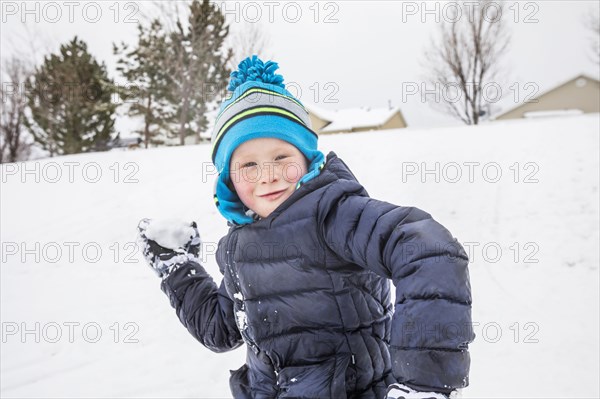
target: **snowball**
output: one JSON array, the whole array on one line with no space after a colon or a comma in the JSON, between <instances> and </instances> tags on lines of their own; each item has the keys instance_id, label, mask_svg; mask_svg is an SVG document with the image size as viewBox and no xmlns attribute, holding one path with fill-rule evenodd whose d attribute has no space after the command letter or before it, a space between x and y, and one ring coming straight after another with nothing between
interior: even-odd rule
<instances>
[{"instance_id":1,"label":"snowball","mask_svg":"<svg viewBox=\"0 0 600 399\"><path fill-rule=\"evenodd\" d=\"M145 232L147 238L156 242L163 247L171 249L182 247L195 235L193 227L190 226L191 222L187 222L177 219L166 219L164 220L152 220L149 224Z\"/></svg>"}]
</instances>

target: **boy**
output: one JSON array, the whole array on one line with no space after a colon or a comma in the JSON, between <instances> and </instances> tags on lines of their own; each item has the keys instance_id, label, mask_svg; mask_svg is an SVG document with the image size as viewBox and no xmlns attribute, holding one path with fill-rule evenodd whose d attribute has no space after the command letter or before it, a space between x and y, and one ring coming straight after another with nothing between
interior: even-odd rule
<instances>
[{"instance_id":1,"label":"boy","mask_svg":"<svg viewBox=\"0 0 600 399\"><path fill-rule=\"evenodd\" d=\"M224 280L218 288L198 261L200 239L195 223L174 230L180 238L158 233L151 220L145 219L138 226L150 266L162 277L161 287L189 332L208 348L219 353L247 344L247 362L230 376L230 385L234 398L445 398L468 384L469 356L467 347L474 337L471 326L471 298L466 253L453 236L426 212L371 199L342 160L332 152L326 158L317 148L317 135L311 130L307 110L286 90L275 62L264 63L255 56L243 60L232 74L229 89L233 94L222 103L212 138L212 159L219 172L215 190L215 202L231 229L220 241L216 256ZM395 307L391 306L389 280L396 286Z\"/></svg>"}]
</instances>

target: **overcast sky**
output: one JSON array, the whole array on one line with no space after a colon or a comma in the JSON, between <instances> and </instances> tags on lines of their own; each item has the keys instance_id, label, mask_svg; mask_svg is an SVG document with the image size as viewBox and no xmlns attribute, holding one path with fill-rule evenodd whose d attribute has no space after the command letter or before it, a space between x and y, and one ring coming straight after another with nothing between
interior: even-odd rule
<instances>
[{"instance_id":1,"label":"overcast sky","mask_svg":"<svg viewBox=\"0 0 600 399\"><path fill-rule=\"evenodd\" d=\"M294 82L294 90L300 88L302 101L309 104L316 100L318 106L329 109L365 106L376 107L399 106L411 126L422 127L453 123L450 119L433 109L421 99L422 72L419 63L431 37L440 26L436 19L448 14L453 2L349 1L311 2L256 1L220 3L234 29L241 28L243 21L259 23L270 43L264 52L278 62L286 82ZM598 65L592 61L591 32L584 24L588 16L599 12L598 1L507 1L505 11L508 15L512 41L504 62L512 97L518 87L521 100L526 93L535 90L543 91L582 72L599 79ZM2 1L1 53L2 59L19 50L42 58L45 49L56 51L59 45L77 35L88 43L90 52L108 65L112 78L119 78L114 71L115 58L112 53L112 42L123 41L134 43L136 35L136 21L151 8L150 2L40 2ZM407 85L418 90L416 94L407 93ZM34 38L35 45L31 48L26 37Z\"/></svg>"}]
</instances>

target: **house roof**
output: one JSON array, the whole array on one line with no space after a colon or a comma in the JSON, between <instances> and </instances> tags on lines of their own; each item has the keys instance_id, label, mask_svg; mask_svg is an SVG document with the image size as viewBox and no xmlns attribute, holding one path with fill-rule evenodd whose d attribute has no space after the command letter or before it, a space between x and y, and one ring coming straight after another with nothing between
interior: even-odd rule
<instances>
[{"instance_id":1,"label":"house roof","mask_svg":"<svg viewBox=\"0 0 600 399\"><path fill-rule=\"evenodd\" d=\"M358 128L379 127L386 123L393 115L400 112L400 108L369 108L365 107L344 109L340 110L326 110L313 106L306 106L307 109L316 116L330 123L320 130L323 132L349 131Z\"/></svg>"},{"instance_id":2,"label":"house roof","mask_svg":"<svg viewBox=\"0 0 600 399\"><path fill-rule=\"evenodd\" d=\"M545 95L558 89L566 85L571 82L576 80L582 78L592 81L599 82L599 80L586 73L582 72L572 77L567 80L563 80L558 83L553 85L549 88L544 91L542 91L531 100L538 99ZM507 109L503 110L492 116L492 120L500 117L522 107L528 104L525 104L522 103Z\"/></svg>"}]
</instances>

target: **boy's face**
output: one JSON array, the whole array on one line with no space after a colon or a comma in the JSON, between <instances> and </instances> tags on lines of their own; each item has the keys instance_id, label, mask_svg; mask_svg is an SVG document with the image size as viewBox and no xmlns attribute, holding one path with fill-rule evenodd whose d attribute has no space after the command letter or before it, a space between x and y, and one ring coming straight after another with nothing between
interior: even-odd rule
<instances>
[{"instance_id":1,"label":"boy's face","mask_svg":"<svg viewBox=\"0 0 600 399\"><path fill-rule=\"evenodd\" d=\"M239 197L244 204L262 218L266 217L290 196L294 192L296 184L307 171L307 161L303 154L293 145L283 140L272 138L260 138L247 141L242 144L233 152L230 164L230 178Z\"/></svg>"}]
</instances>

